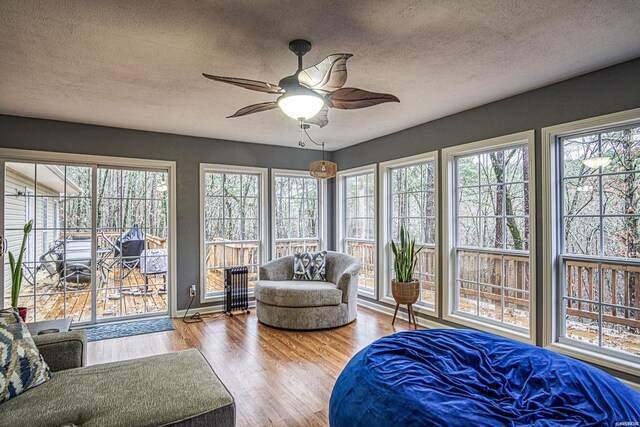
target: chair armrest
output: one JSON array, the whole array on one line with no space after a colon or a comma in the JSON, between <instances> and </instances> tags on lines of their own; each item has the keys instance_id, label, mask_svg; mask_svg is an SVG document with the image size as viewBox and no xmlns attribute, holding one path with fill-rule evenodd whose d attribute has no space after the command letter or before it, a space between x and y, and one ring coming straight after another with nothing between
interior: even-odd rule
<instances>
[{"instance_id":1,"label":"chair armrest","mask_svg":"<svg viewBox=\"0 0 640 427\"><path fill-rule=\"evenodd\" d=\"M48 366L53 372L86 366L86 353L87 343L85 330L77 330L76 331L64 332L33 336L33 340Z\"/></svg>"},{"instance_id":2,"label":"chair armrest","mask_svg":"<svg viewBox=\"0 0 640 427\"><path fill-rule=\"evenodd\" d=\"M359 272L361 267L360 262L355 262L351 263L342 271L336 284L337 288L342 291L342 302L348 304L352 303L355 304L357 300L357 295Z\"/></svg>"},{"instance_id":3,"label":"chair armrest","mask_svg":"<svg viewBox=\"0 0 640 427\"><path fill-rule=\"evenodd\" d=\"M293 256L286 256L284 257L273 260L262 265L259 270L259 279L261 280L280 281L293 279Z\"/></svg>"}]
</instances>

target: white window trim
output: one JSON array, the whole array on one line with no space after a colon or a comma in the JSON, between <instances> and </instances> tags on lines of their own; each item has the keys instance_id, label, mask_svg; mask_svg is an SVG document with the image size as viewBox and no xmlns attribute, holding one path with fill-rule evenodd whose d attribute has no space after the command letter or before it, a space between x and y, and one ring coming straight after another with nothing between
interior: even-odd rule
<instances>
[{"instance_id":1,"label":"white window trim","mask_svg":"<svg viewBox=\"0 0 640 427\"><path fill-rule=\"evenodd\" d=\"M373 173L374 179L374 207L378 207L378 172L376 164L372 164L337 172L336 184L336 209L337 213L336 222L336 249L341 252L344 251L345 219L346 207L344 202L345 196L344 183L346 178L369 173ZM377 267L374 272L374 287L373 292L368 291L359 287L358 294L371 298L377 299L379 295L378 284L379 269ZM376 258L378 253L378 213L376 208L374 223L375 230L374 243L374 247L376 250Z\"/></svg>"},{"instance_id":2,"label":"white window trim","mask_svg":"<svg viewBox=\"0 0 640 427\"><path fill-rule=\"evenodd\" d=\"M434 242L436 261L434 266L435 298L435 303L433 308L421 303L415 304L413 307L415 312L435 317L439 317L440 307L440 273L438 260L441 256L439 236L440 228L439 220L440 216L439 191L439 161L437 150L408 157L383 162L379 164L378 185L379 193L378 210L379 214L378 225L378 258L379 262L378 277L378 300L395 306L395 301L391 295L391 270L390 259L391 251L389 243L391 239L390 213L391 197L391 190L389 185L391 170L396 168L415 165L430 161L434 162L435 235Z\"/></svg>"},{"instance_id":3,"label":"white window trim","mask_svg":"<svg viewBox=\"0 0 640 427\"><path fill-rule=\"evenodd\" d=\"M554 195L557 187L556 162L552 152L558 138L564 136L576 133L595 131L605 128L628 124L640 120L640 108L625 111L547 127L542 129L542 211L543 251L545 256L542 262L544 274L543 281L543 318L542 343L544 347L563 354L633 375L640 376L640 364L629 360L587 349L579 346L558 342L557 337L557 328L558 320L555 309L558 304L558 285L553 277L557 267L557 237L556 217L557 207Z\"/></svg>"},{"instance_id":4,"label":"white window trim","mask_svg":"<svg viewBox=\"0 0 640 427\"><path fill-rule=\"evenodd\" d=\"M271 169L271 207L272 211L271 220L271 242L270 246L271 250L270 260L276 255L276 240L275 236L276 224L275 226L276 218L274 211L276 199L275 190L275 186L276 176L282 176L315 178L310 176L309 171L282 169ZM319 250L327 250L327 216L328 214L326 204L327 196L327 180L314 178L318 180L318 216L319 214L318 235L320 241Z\"/></svg>"},{"instance_id":5,"label":"white window trim","mask_svg":"<svg viewBox=\"0 0 640 427\"><path fill-rule=\"evenodd\" d=\"M0 157L4 160L16 160L49 163L68 163L120 167L162 169L168 170L168 198L169 202L168 233L169 245L168 249L169 275L169 292L168 311L170 317L175 317L177 312L177 297L176 226L176 161L170 161L134 158L127 158L111 156L91 155L18 149L0 148ZM0 301L4 300L4 285L2 276L0 280ZM4 212L0 212L0 224L4 224ZM4 182L0 182L0 186L4 189ZM97 185L94 181L93 186Z\"/></svg>"},{"instance_id":6,"label":"white window trim","mask_svg":"<svg viewBox=\"0 0 640 427\"><path fill-rule=\"evenodd\" d=\"M235 173L258 174L260 178L259 188L260 190L259 210L260 238L260 257L259 264L263 264L268 258L267 250L268 248L268 207L267 203L268 199L267 186L268 168L265 168L205 163L200 163L199 180L199 193L200 202L199 206L200 228L200 303L209 303L218 301L222 301L224 297L222 292L210 293L206 293L206 268L205 261L206 257L205 250L204 216L205 196L205 182L204 177L205 173ZM250 289L248 295L250 299L253 295L253 289Z\"/></svg>"},{"instance_id":7,"label":"white window trim","mask_svg":"<svg viewBox=\"0 0 640 427\"><path fill-rule=\"evenodd\" d=\"M526 131L442 149L442 160L445 166L443 173L443 236L442 255L444 276L442 281L444 297L443 302L443 319L460 325L483 330L528 343L535 344L536 334L536 263L535 259L536 251L536 225L535 202L536 193L535 184L535 145L534 130ZM529 194L530 238L529 243L530 299L529 332L525 333L491 323L466 317L452 312L455 306L454 297L456 272L455 271L454 231L455 221L452 217L454 211L453 206L456 200L454 184L455 180L454 157L462 155L497 149L504 149L510 146L521 145L527 143L529 154Z\"/></svg>"}]
</instances>

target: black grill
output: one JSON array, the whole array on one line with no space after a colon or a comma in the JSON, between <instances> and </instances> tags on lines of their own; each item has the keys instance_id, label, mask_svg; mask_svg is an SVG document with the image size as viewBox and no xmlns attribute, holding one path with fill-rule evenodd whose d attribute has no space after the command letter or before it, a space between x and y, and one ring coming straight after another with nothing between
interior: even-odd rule
<instances>
[{"instance_id":1,"label":"black grill","mask_svg":"<svg viewBox=\"0 0 640 427\"><path fill-rule=\"evenodd\" d=\"M247 311L249 314L248 305L248 269L245 265L244 267L233 267L225 269L224 298L224 309L226 314L233 315L232 311Z\"/></svg>"}]
</instances>

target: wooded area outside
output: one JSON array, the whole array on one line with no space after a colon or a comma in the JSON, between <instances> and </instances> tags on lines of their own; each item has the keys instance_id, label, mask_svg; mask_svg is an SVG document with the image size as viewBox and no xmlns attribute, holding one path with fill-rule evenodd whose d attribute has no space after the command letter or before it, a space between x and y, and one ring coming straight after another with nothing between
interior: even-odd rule
<instances>
[{"instance_id":1,"label":"wooded area outside","mask_svg":"<svg viewBox=\"0 0 640 427\"><path fill-rule=\"evenodd\" d=\"M530 221L529 216L529 154L527 146L518 146L481 153L455 157L456 185L455 227L456 249L456 294L455 309L466 314L525 329L529 328L530 297L529 248Z\"/></svg>"},{"instance_id":2,"label":"wooded area outside","mask_svg":"<svg viewBox=\"0 0 640 427\"><path fill-rule=\"evenodd\" d=\"M254 285L258 278L258 269L261 262L261 227L265 226L262 222L260 211L261 201L261 176L257 173L233 173L210 171L204 173L204 222L206 285L207 292L221 292L224 288L224 268L238 266L248 266L250 286Z\"/></svg>"},{"instance_id":3,"label":"wooded area outside","mask_svg":"<svg viewBox=\"0 0 640 427\"><path fill-rule=\"evenodd\" d=\"M276 175L274 187L275 206L274 204L275 226L274 231L276 242L296 240L319 240L319 180L309 176L298 176Z\"/></svg>"},{"instance_id":4,"label":"wooded area outside","mask_svg":"<svg viewBox=\"0 0 640 427\"><path fill-rule=\"evenodd\" d=\"M168 224L167 172L135 169L96 168L97 177L95 195L92 184L93 166L58 165L14 162L5 164L5 230L12 252L17 253L22 234L21 229L28 220L33 219L33 230L28 237L25 253L24 276L20 302L30 309L30 320L38 320L71 317L77 322L92 322L92 266L96 265L96 318L108 318L166 311L167 248ZM128 253L125 245L117 241L134 226L138 226L135 236L138 240L134 252ZM91 237L93 233L92 204L95 196L96 208L96 259L91 251ZM9 294L7 277L5 273L5 297Z\"/></svg>"},{"instance_id":5,"label":"wooded area outside","mask_svg":"<svg viewBox=\"0 0 640 427\"><path fill-rule=\"evenodd\" d=\"M374 292L376 263L375 236L376 232L375 175L372 171L360 174L345 177L342 183L344 187L344 217L343 221L344 233L344 242L342 250L358 259L361 264L359 279L359 287L369 292Z\"/></svg>"},{"instance_id":6,"label":"wooded area outside","mask_svg":"<svg viewBox=\"0 0 640 427\"><path fill-rule=\"evenodd\" d=\"M419 301L433 307L435 303L435 226L435 161L428 161L423 163L395 168L391 170L390 178L391 200L391 212L390 216L391 226L391 238L396 241L399 237L400 228L404 226L415 240L417 244L425 247L419 254L418 261L414 275L421 283L421 293ZM391 261L392 253L388 253ZM392 261L389 265L393 265Z\"/></svg>"},{"instance_id":7,"label":"wooded area outside","mask_svg":"<svg viewBox=\"0 0 640 427\"><path fill-rule=\"evenodd\" d=\"M561 327L565 337L609 349L640 355L640 126L634 125L605 131L566 137L559 144L561 176L562 259L564 271L563 301L564 321Z\"/></svg>"}]
</instances>

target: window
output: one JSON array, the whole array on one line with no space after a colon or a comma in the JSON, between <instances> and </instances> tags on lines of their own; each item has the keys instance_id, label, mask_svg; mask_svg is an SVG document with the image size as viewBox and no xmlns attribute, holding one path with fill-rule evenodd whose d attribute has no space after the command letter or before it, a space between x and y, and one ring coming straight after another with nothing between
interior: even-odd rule
<instances>
[{"instance_id":1,"label":"window","mask_svg":"<svg viewBox=\"0 0 640 427\"><path fill-rule=\"evenodd\" d=\"M637 115L635 122L600 126L590 130L580 129L580 124L568 125L568 130L552 136L549 154L553 157L552 180L556 186L552 191L554 202L553 223L556 247L551 250L554 268L552 279L555 284L555 329L553 341L600 355L621 359L640 367L640 119Z\"/></svg>"},{"instance_id":2,"label":"window","mask_svg":"<svg viewBox=\"0 0 640 427\"><path fill-rule=\"evenodd\" d=\"M366 294L375 295L376 289L376 173L375 166L371 166L348 171L340 172L338 177L339 211L338 227L339 235L339 249L343 252L350 254L359 260L361 264L359 280L359 290Z\"/></svg>"},{"instance_id":3,"label":"window","mask_svg":"<svg viewBox=\"0 0 640 427\"><path fill-rule=\"evenodd\" d=\"M436 186L437 174L436 153L429 153L424 155L387 162L381 164L383 176L384 214L382 231L384 232L385 252L383 264L386 275L385 287L387 296L390 295L390 285L393 274L393 257L389 241L398 239L401 226L406 228L419 246L424 246L419 254L414 276L421 282L421 290L418 306L435 313L437 297L437 239L437 197Z\"/></svg>"},{"instance_id":4,"label":"window","mask_svg":"<svg viewBox=\"0 0 640 427\"><path fill-rule=\"evenodd\" d=\"M247 266L249 270L249 286L252 287L258 279L258 271L265 255L264 244L266 231L264 225L265 217L264 200L266 169L248 168L213 165L201 165L201 205L203 250L203 294L205 299L220 295L224 288L224 268L238 266Z\"/></svg>"},{"instance_id":5,"label":"window","mask_svg":"<svg viewBox=\"0 0 640 427\"><path fill-rule=\"evenodd\" d=\"M11 251L15 254L19 252L25 220L33 220L33 229L26 242L20 303L28 308L28 321L52 320L72 317L75 324L86 324L130 317L148 316L175 310L173 243L174 218L172 204L174 163L141 159L129 160L122 158L0 149L0 170L3 175L4 195L0 200L4 231ZM2 277L5 286L10 283L10 271L7 263ZM4 288L2 304L7 305L10 292ZM164 190L157 188L163 182Z\"/></svg>"},{"instance_id":6,"label":"window","mask_svg":"<svg viewBox=\"0 0 640 427\"><path fill-rule=\"evenodd\" d=\"M532 230L530 201L535 197L529 183L533 182L529 150L533 141L533 133L524 133L455 147L445 150L448 163L448 211L444 219L448 222L449 276L447 283L449 298L448 317L452 320L470 320L479 324L509 331L531 340L532 285L531 242Z\"/></svg>"},{"instance_id":7,"label":"window","mask_svg":"<svg viewBox=\"0 0 640 427\"><path fill-rule=\"evenodd\" d=\"M321 181L316 178L309 176L308 172L284 171L273 171L273 207L274 225L273 229L274 241L273 259L300 252L311 252L320 250L324 247L323 231L323 224L322 205L324 197L326 181Z\"/></svg>"}]
</instances>

